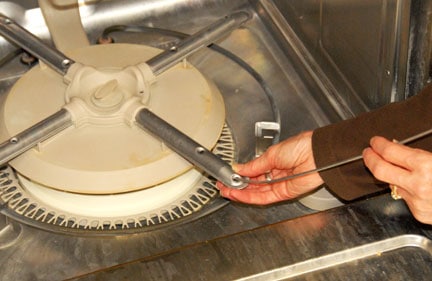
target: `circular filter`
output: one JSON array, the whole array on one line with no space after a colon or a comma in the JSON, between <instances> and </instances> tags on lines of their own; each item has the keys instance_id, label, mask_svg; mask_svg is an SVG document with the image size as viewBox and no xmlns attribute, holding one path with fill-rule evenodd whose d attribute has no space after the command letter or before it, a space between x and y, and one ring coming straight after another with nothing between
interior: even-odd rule
<instances>
[{"instance_id":1,"label":"circular filter","mask_svg":"<svg viewBox=\"0 0 432 281\"><path fill-rule=\"evenodd\" d=\"M157 139L136 125L134 118L137 108L146 107L172 125L208 149L212 149L220 136L225 120L225 112L223 100L217 88L195 68L185 61L175 66L155 78L151 75L143 62L158 54L161 50L141 45L119 44L89 46L72 51L67 55L79 63L73 64L66 76L62 77L45 66L35 67L21 77L12 88L3 105L1 134L4 139L12 136L40 121L64 107L71 111L74 118L74 125L13 160L9 163L19 174L42 186L80 194L114 194L140 190L172 180L191 169L191 164L166 147L162 140Z\"/></svg>"}]
</instances>

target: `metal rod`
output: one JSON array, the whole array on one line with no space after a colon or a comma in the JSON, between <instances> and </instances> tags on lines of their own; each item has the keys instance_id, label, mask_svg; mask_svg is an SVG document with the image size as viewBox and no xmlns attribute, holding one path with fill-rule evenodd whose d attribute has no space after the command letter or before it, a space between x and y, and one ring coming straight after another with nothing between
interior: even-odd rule
<instances>
[{"instance_id":1,"label":"metal rod","mask_svg":"<svg viewBox=\"0 0 432 281\"><path fill-rule=\"evenodd\" d=\"M211 152L171 125L147 109L141 109L136 116L136 120L141 127L157 137L161 140L174 151L187 160L207 173L228 186L238 189L245 187L243 178L234 172L229 164L218 157Z\"/></svg>"},{"instance_id":2,"label":"metal rod","mask_svg":"<svg viewBox=\"0 0 432 281\"><path fill-rule=\"evenodd\" d=\"M6 141L0 144L0 166L4 165L9 161L30 149L39 143L47 139L72 125L72 119L70 113L66 109L62 109L57 112Z\"/></svg>"},{"instance_id":3,"label":"metal rod","mask_svg":"<svg viewBox=\"0 0 432 281\"><path fill-rule=\"evenodd\" d=\"M0 13L0 35L1 35L11 42L16 44L20 47L47 64L51 68L62 75L65 75L70 66L75 62L56 49L49 46L37 37L9 18Z\"/></svg>"},{"instance_id":4,"label":"metal rod","mask_svg":"<svg viewBox=\"0 0 432 281\"><path fill-rule=\"evenodd\" d=\"M275 179L260 181L251 180L247 178L243 178L245 183L254 184L268 184L277 183L305 176L310 174L324 171L328 170L348 164L363 159L363 155L360 155L342 160L325 166L314 169L299 173L283 177ZM424 131L400 141L397 141L397 143L406 144L432 134L432 128Z\"/></svg>"},{"instance_id":5,"label":"metal rod","mask_svg":"<svg viewBox=\"0 0 432 281\"><path fill-rule=\"evenodd\" d=\"M179 43L178 45L157 55L146 62L148 64L154 75L158 75L177 63L187 56L200 49L207 46L236 29L249 19L250 15L245 12L237 12L223 18L193 34Z\"/></svg>"}]
</instances>

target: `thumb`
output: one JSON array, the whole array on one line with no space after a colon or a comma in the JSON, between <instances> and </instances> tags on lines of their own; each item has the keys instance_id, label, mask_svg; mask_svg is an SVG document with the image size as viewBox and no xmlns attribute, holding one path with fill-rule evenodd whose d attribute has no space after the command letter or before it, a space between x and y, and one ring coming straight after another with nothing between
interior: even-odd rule
<instances>
[{"instance_id":1,"label":"thumb","mask_svg":"<svg viewBox=\"0 0 432 281\"><path fill-rule=\"evenodd\" d=\"M261 175L267 172L273 168L270 164L270 161L268 161L268 154L264 153L263 155L248 162L244 164L238 164L238 163L233 165L233 170L238 173L244 176L253 177Z\"/></svg>"}]
</instances>

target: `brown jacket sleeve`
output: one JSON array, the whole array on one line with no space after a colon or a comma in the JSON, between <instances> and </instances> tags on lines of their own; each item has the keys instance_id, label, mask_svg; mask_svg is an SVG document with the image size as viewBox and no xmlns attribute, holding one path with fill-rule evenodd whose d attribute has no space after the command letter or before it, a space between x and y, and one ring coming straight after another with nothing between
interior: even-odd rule
<instances>
[{"instance_id":1,"label":"brown jacket sleeve","mask_svg":"<svg viewBox=\"0 0 432 281\"><path fill-rule=\"evenodd\" d=\"M432 128L432 86L428 86L419 94L403 102L393 103L374 111L362 114L355 118L317 129L313 133L312 141L313 153L317 167L320 167L361 154L363 149L369 146L369 141L372 136L382 136L389 139L402 140L425 130ZM389 185L376 180L361 161L356 162L322 172L320 174L330 191L343 200L352 200L384 191ZM432 151L432 135L408 144L410 146Z\"/></svg>"}]
</instances>

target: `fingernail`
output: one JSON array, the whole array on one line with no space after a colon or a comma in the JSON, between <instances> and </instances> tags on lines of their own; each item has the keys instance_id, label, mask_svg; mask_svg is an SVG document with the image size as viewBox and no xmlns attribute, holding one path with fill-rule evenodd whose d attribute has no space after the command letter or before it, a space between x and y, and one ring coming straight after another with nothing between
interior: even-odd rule
<instances>
[{"instance_id":1,"label":"fingernail","mask_svg":"<svg viewBox=\"0 0 432 281\"><path fill-rule=\"evenodd\" d=\"M362 155L366 155L364 154L368 153L369 149L370 150L372 149L368 147L368 148L363 149L362 154Z\"/></svg>"}]
</instances>

